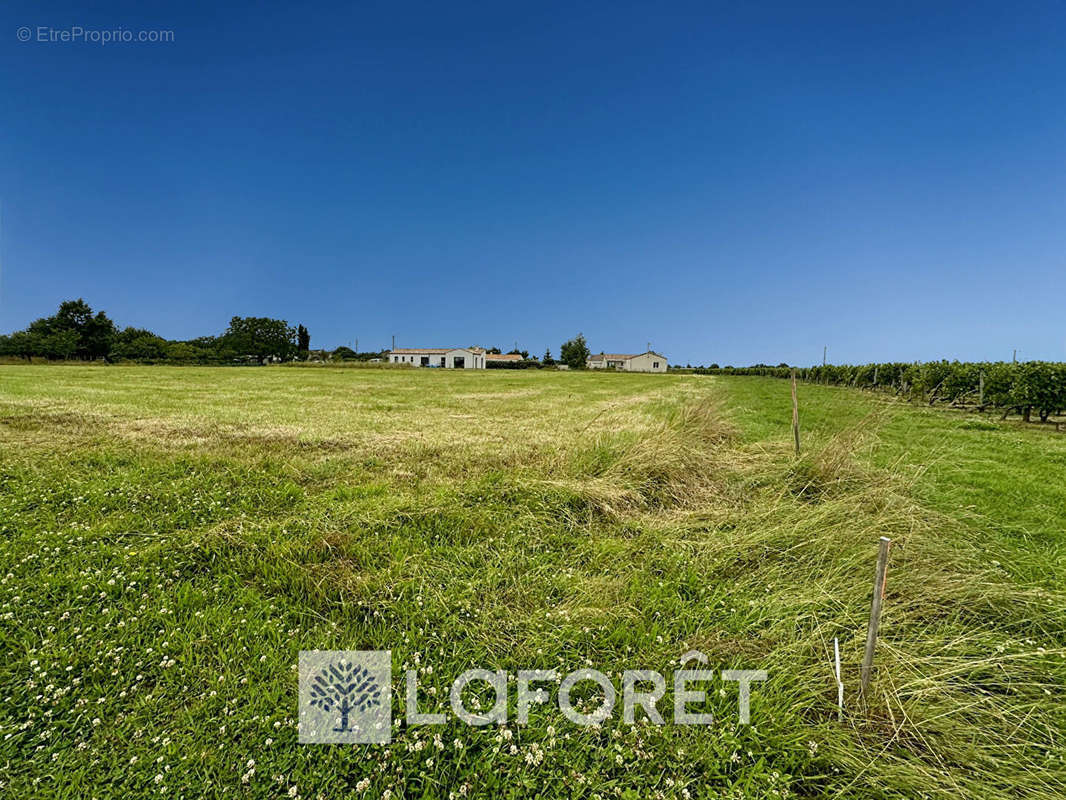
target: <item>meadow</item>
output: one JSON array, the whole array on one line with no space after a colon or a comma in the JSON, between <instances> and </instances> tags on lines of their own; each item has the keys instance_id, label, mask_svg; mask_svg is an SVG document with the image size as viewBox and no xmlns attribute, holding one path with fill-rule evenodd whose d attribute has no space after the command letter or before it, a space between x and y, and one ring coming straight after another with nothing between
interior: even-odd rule
<instances>
[{"instance_id":1,"label":"meadow","mask_svg":"<svg viewBox=\"0 0 1066 800\"><path fill-rule=\"evenodd\" d=\"M1058 797L1066 796L1066 592L1066 436L976 415L915 406L842 387L800 385L803 455L792 453L789 385L774 378L504 371L54 366L0 366L0 678L0 794L13 797L342 797L859 798ZM617 679L626 668L671 672L689 649L703 651L714 669L766 669L769 679L752 687L751 725L738 725L736 685L715 684L706 701L717 722L709 727L624 723L619 712L595 729L571 725L552 704L534 707L527 725L407 727L402 690L395 690L391 745L313 746L297 744L297 652L313 649L391 649L394 676L417 669L424 711L444 708L451 680L470 667L507 670L594 667ZM870 691L860 698L858 679L879 536L894 540L876 668ZM832 639L842 648L847 707L838 721Z\"/></svg>"}]
</instances>

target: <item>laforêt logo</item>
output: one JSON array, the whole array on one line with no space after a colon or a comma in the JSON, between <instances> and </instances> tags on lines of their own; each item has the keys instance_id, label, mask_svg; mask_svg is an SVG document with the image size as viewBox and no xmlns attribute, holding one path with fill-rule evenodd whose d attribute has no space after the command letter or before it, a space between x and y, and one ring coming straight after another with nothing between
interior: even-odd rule
<instances>
[{"instance_id":1,"label":"lafor\u00eat logo","mask_svg":"<svg viewBox=\"0 0 1066 800\"><path fill-rule=\"evenodd\" d=\"M299 665L300 689L299 716L299 742L304 743L385 743L391 738L391 651L301 651Z\"/></svg>"},{"instance_id":2,"label":"lafor\u00eat logo","mask_svg":"<svg viewBox=\"0 0 1066 800\"><path fill-rule=\"evenodd\" d=\"M300 651L299 670L299 742L304 743L387 743L391 740L392 710L391 651L311 651ZM519 725L528 724L530 707L550 702L549 692L533 683L557 685L557 707L564 718L579 726L597 726L613 716L620 691L606 674L595 669L581 668L564 675L554 669L519 670L515 676L514 718ZM736 684L739 725L750 725L751 685L767 680L766 670L719 670L699 668L708 665L708 656L692 649L683 655L673 675L673 697L665 705L672 706L673 725L713 725L716 718L703 707L714 684L719 683L718 693L725 698L727 685ZM456 677L447 696L454 718L475 727L509 722L509 676L503 669L470 668ZM635 725L637 708L654 725L667 724L658 706L667 692L667 678L657 671L642 669L621 671L621 703L623 724ZM448 717L442 710L419 710L418 670L408 669L405 675L404 713L407 725L447 725ZM477 682L492 690L496 700L487 712L476 704L476 713L467 707L462 694L468 685ZM572 696L575 685L592 683L603 697L594 711L584 702L573 703ZM698 668L686 667L693 660Z\"/></svg>"},{"instance_id":3,"label":"lafor\u00eat logo","mask_svg":"<svg viewBox=\"0 0 1066 800\"><path fill-rule=\"evenodd\" d=\"M339 726L332 729L341 733L350 731L349 716L352 712L362 713L380 702L381 690L371 674L365 668L340 658L323 669L314 677L311 687L311 704L328 712L336 710L340 714Z\"/></svg>"}]
</instances>

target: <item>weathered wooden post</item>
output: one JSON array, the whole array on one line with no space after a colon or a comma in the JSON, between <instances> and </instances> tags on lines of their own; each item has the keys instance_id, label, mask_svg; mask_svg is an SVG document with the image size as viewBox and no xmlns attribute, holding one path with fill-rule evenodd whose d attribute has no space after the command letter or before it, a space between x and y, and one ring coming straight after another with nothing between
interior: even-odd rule
<instances>
[{"instance_id":1,"label":"weathered wooden post","mask_svg":"<svg viewBox=\"0 0 1066 800\"><path fill-rule=\"evenodd\" d=\"M795 452L796 456L800 456L800 437L799 424L798 403L796 379L796 373L794 367L791 370L791 391L793 408L792 417L792 428L794 440Z\"/></svg>"},{"instance_id":2,"label":"weathered wooden post","mask_svg":"<svg viewBox=\"0 0 1066 800\"><path fill-rule=\"evenodd\" d=\"M870 680L884 594L889 552L891 541L888 537L880 537L872 603L867 637L861 671L861 690L864 696Z\"/></svg>"},{"instance_id":3,"label":"weathered wooden post","mask_svg":"<svg viewBox=\"0 0 1066 800\"><path fill-rule=\"evenodd\" d=\"M979 372L979 397L978 399L979 411L984 411L984 375L983 370Z\"/></svg>"},{"instance_id":4,"label":"weathered wooden post","mask_svg":"<svg viewBox=\"0 0 1066 800\"><path fill-rule=\"evenodd\" d=\"M838 717L838 721L843 722L844 690L844 685L841 678L841 664L838 640L835 636L834 641L835 671L835 675L837 683Z\"/></svg>"}]
</instances>

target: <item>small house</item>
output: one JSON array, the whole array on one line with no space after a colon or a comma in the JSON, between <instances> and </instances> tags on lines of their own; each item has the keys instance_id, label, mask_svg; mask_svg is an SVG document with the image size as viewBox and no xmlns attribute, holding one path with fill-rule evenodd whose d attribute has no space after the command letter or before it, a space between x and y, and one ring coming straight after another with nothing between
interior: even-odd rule
<instances>
[{"instance_id":1,"label":"small house","mask_svg":"<svg viewBox=\"0 0 1066 800\"><path fill-rule=\"evenodd\" d=\"M667 359L660 354L650 351L639 354L610 354L602 353L589 356L586 363L588 369L612 369L620 371L637 372L666 372L668 365Z\"/></svg>"},{"instance_id":2,"label":"small house","mask_svg":"<svg viewBox=\"0 0 1066 800\"><path fill-rule=\"evenodd\" d=\"M398 348L388 351L388 364L408 364L418 367L430 367L452 369L485 369L486 354L484 349L479 347L470 348Z\"/></svg>"}]
</instances>

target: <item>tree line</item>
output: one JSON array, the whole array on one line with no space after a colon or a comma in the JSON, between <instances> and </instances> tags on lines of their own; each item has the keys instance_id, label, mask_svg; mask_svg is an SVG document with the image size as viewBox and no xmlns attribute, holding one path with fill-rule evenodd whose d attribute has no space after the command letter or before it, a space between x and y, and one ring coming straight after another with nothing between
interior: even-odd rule
<instances>
[{"instance_id":1,"label":"tree line","mask_svg":"<svg viewBox=\"0 0 1066 800\"><path fill-rule=\"evenodd\" d=\"M1012 412L1019 413L1027 423L1035 411L1044 422L1053 414L1061 415L1066 408L1066 363L1038 361L1015 362L964 362L943 360L923 363L890 362L859 365L825 365L795 369L798 379L810 382L889 392L913 402L925 402L931 405L943 404L980 411L991 409L1001 411L1004 418ZM754 375L789 378L793 369L784 364L776 366L726 367L695 368L691 371L698 374Z\"/></svg>"},{"instance_id":2,"label":"tree line","mask_svg":"<svg viewBox=\"0 0 1066 800\"><path fill-rule=\"evenodd\" d=\"M385 360L386 351L356 352L349 347L312 351L310 333L304 325L291 326L286 320L263 317L232 317L225 331L216 336L205 336L187 340L169 340L145 329L130 327L120 328L102 311L94 311L83 298L62 302L54 315L37 319L23 330L0 336L0 357L33 359L192 364L218 364L283 362L297 360L344 361ZM509 369L541 368L564 364L573 369L584 369L590 352L585 337L579 334L561 345L559 361L555 361L549 348L540 360L517 347L509 352L522 358L516 361L487 363L490 368ZM502 353L499 347L491 347L489 353Z\"/></svg>"},{"instance_id":3,"label":"tree line","mask_svg":"<svg viewBox=\"0 0 1066 800\"><path fill-rule=\"evenodd\" d=\"M200 364L264 363L269 360L291 360L309 352L310 334L302 324L294 327L284 320L261 317L233 317L225 331L217 336L204 336L189 340L168 340L148 330L132 327L119 328L103 311L95 311L81 298L62 302L54 315L37 319L24 330L0 336L0 355L27 359L40 358L51 360L90 360L191 363Z\"/></svg>"}]
</instances>

